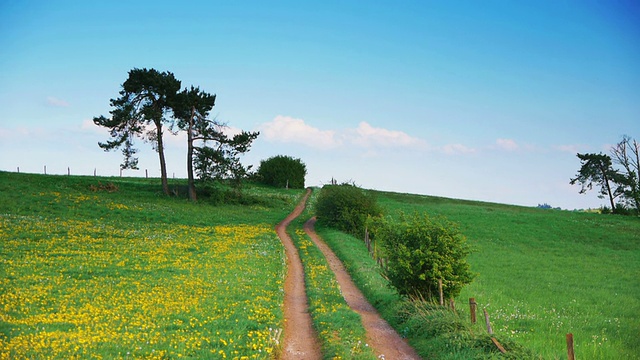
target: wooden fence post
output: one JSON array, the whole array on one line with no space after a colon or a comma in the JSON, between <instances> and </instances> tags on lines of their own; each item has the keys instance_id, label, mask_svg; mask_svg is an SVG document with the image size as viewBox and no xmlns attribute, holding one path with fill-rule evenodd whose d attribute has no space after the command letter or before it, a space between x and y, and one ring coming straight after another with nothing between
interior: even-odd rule
<instances>
[{"instance_id":1,"label":"wooden fence post","mask_svg":"<svg viewBox=\"0 0 640 360\"><path fill-rule=\"evenodd\" d=\"M485 307L483 310L483 311L487 328L488 333L489 335L493 335L493 332L491 327L488 313Z\"/></svg>"},{"instance_id":2,"label":"wooden fence post","mask_svg":"<svg viewBox=\"0 0 640 360\"><path fill-rule=\"evenodd\" d=\"M20 173L20 169L21 168L17 167L17 172Z\"/></svg>"},{"instance_id":3,"label":"wooden fence post","mask_svg":"<svg viewBox=\"0 0 640 360\"><path fill-rule=\"evenodd\" d=\"M476 322L476 309L477 305L475 301L475 298L469 298L470 312L471 316L471 320L472 324L475 324Z\"/></svg>"},{"instance_id":4,"label":"wooden fence post","mask_svg":"<svg viewBox=\"0 0 640 360\"><path fill-rule=\"evenodd\" d=\"M68 167L68 176L70 176L70 167Z\"/></svg>"},{"instance_id":5,"label":"wooden fence post","mask_svg":"<svg viewBox=\"0 0 640 360\"><path fill-rule=\"evenodd\" d=\"M44 165L44 172L45 176L47 173L46 169L46 165Z\"/></svg>"},{"instance_id":6,"label":"wooden fence post","mask_svg":"<svg viewBox=\"0 0 640 360\"><path fill-rule=\"evenodd\" d=\"M572 333L568 333L566 336L568 358L568 360L575 360L574 349L573 335Z\"/></svg>"},{"instance_id":7,"label":"wooden fence post","mask_svg":"<svg viewBox=\"0 0 640 360\"><path fill-rule=\"evenodd\" d=\"M94 177L96 177L97 168L94 168Z\"/></svg>"},{"instance_id":8,"label":"wooden fence post","mask_svg":"<svg viewBox=\"0 0 640 360\"><path fill-rule=\"evenodd\" d=\"M439 296L439 300L440 306L444 306L443 288L443 281L441 277L439 280L438 278Z\"/></svg>"},{"instance_id":9,"label":"wooden fence post","mask_svg":"<svg viewBox=\"0 0 640 360\"><path fill-rule=\"evenodd\" d=\"M145 178L148 178L148 169L145 169Z\"/></svg>"}]
</instances>

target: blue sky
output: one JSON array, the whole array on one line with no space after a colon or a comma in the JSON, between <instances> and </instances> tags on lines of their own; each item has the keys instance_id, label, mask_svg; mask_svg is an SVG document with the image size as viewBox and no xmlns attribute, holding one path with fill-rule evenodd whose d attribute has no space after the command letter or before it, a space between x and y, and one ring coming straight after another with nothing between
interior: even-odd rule
<instances>
[{"instance_id":1,"label":"blue sky","mask_svg":"<svg viewBox=\"0 0 640 360\"><path fill-rule=\"evenodd\" d=\"M257 165L261 160L281 153L303 159L308 169L307 185L318 186L334 178L370 188L534 206L544 202L567 209L597 207L604 203L593 194L583 195L567 183L580 167L576 152L605 152L625 134L640 139L640 3L631 1L454 1L383 2L379 1L269 2L254 1L170 2L5 1L0 4L0 170L30 172L66 173L118 175L120 152L104 153L96 144L109 136L90 121L94 116L109 115L109 99L115 98L131 68L153 68L174 73L184 86L195 85L218 96L214 115L234 128L262 131L251 152L242 161ZM167 160L170 176L186 177L186 153L184 136L168 138ZM157 155L148 144L139 142L141 171L125 171L129 176L159 175Z\"/></svg>"}]
</instances>

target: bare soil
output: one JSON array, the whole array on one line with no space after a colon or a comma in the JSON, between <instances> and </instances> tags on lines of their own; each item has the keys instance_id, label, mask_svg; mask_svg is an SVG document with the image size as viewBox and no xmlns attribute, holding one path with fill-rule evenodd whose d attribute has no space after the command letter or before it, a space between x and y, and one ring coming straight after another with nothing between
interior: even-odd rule
<instances>
[{"instance_id":1,"label":"bare soil","mask_svg":"<svg viewBox=\"0 0 640 360\"><path fill-rule=\"evenodd\" d=\"M355 311L361 315L363 325L366 331L368 343L380 359L390 359L399 360L420 359L414 349L403 339L399 335L377 312L370 304L355 285L341 262L333 252L314 231L315 216L305 223L304 230L318 248L321 250L335 275L341 289L343 296L350 307Z\"/></svg>"},{"instance_id":2,"label":"bare soil","mask_svg":"<svg viewBox=\"0 0 640 360\"><path fill-rule=\"evenodd\" d=\"M297 249L286 232L286 227L297 217L302 213L311 190L309 189L304 197L291 214L276 226L276 231L284 246L287 259L287 273L284 286L284 334L283 351L281 355L281 360L306 359L321 359L322 355L317 337L312 325L311 317L308 311L308 303L305 290L304 271Z\"/></svg>"}]
</instances>

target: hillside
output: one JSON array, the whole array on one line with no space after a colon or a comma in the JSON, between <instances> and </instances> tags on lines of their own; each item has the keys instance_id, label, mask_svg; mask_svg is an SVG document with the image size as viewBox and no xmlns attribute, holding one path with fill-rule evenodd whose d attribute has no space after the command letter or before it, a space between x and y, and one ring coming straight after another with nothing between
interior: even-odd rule
<instances>
[{"instance_id":1,"label":"hillside","mask_svg":"<svg viewBox=\"0 0 640 360\"><path fill-rule=\"evenodd\" d=\"M638 317L640 306L640 218L542 209L396 193L377 192L379 202L391 216L398 211L411 212L415 211L444 216L457 223L475 250L469 260L478 277L461 295L457 301L464 316L468 316L468 298L475 297L479 307L488 309L495 334L514 339L547 358L566 357L565 335L573 332L576 344L576 358L603 359L640 358L640 342L636 341L640 328Z\"/></svg>"},{"instance_id":2,"label":"hillside","mask_svg":"<svg viewBox=\"0 0 640 360\"><path fill-rule=\"evenodd\" d=\"M37 357L45 353L55 358L96 354L106 357L237 357L241 354L259 358L271 358L277 350L283 323L283 278L286 270L283 248L272 228L291 211L304 192L249 185L243 189L245 196L234 205L193 204L182 198L162 196L158 179L51 176L0 172L0 350L0 358ZM498 338L514 340L548 359L565 358L565 333L574 333L577 358L601 359L638 358L640 288L640 220L636 218L550 210L397 193L375 192L387 215L416 211L445 216L458 224L475 250L469 260L478 277L456 300L461 319L468 319L468 298L475 297L480 309L486 308ZM322 325L328 328L320 334L338 352L358 352L360 358L369 358L361 348L362 329L350 325L356 319L346 307L321 255L303 238L302 223L313 214L309 208L290 232L300 249L318 290L311 300L313 313L330 308L338 309L343 322L333 318ZM318 229L351 272L365 269L359 284L373 305L386 306L373 292L387 289L359 240L328 229ZM174 180L169 184L178 191L184 186L184 180ZM344 245L355 248L346 252L336 247ZM466 358L463 353L440 358ZM473 331L481 334L483 326L479 323ZM344 257L351 250L353 258Z\"/></svg>"}]
</instances>

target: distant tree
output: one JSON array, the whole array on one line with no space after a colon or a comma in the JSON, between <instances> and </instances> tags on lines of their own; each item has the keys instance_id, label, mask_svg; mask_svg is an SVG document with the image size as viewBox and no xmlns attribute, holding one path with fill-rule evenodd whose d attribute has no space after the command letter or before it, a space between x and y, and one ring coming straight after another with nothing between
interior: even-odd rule
<instances>
[{"instance_id":1,"label":"distant tree","mask_svg":"<svg viewBox=\"0 0 640 360\"><path fill-rule=\"evenodd\" d=\"M159 155L162 187L164 193L169 195L163 138L165 124L172 128L173 120L169 115L172 103L182 84L169 72L159 72L154 69L139 69L135 68L129 72L129 78L123 83L119 98L111 99L110 103L113 108L110 112L111 118L100 116L93 119L95 124L109 129L112 140L98 145L106 151L121 147L124 159L120 169L137 169L138 161L136 154L138 150L134 148L134 138L139 137L150 142Z\"/></svg>"},{"instance_id":2,"label":"distant tree","mask_svg":"<svg viewBox=\"0 0 640 360\"><path fill-rule=\"evenodd\" d=\"M215 105L216 95L212 95L191 86L191 88L183 90L176 98L173 107L175 116L179 119L178 126L187 132L188 147L187 152L187 167L189 190L189 196L192 201L197 200L195 185L194 170L200 180L205 181L228 179L232 181L233 187L239 188L241 181L246 175L249 169L240 164L239 156L249 151L251 145L260 133L243 131L230 137L224 132L227 126L214 119L208 119L209 113Z\"/></svg>"},{"instance_id":3,"label":"distant tree","mask_svg":"<svg viewBox=\"0 0 640 360\"><path fill-rule=\"evenodd\" d=\"M581 185L580 193L583 194L592 189L594 184L600 187L599 198L608 198L613 212L616 213L615 199L623 193L623 188L621 185L621 174L612 168L612 160L607 154L582 154L578 153L577 156L581 162L581 167L575 178L570 180L570 184L573 185L577 183Z\"/></svg>"},{"instance_id":4,"label":"distant tree","mask_svg":"<svg viewBox=\"0 0 640 360\"><path fill-rule=\"evenodd\" d=\"M281 188L287 186L291 188L304 188L305 184L305 178L307 174L306 166L301 159L296 159L290 156L278 155L279 156L274 156L262 161L257 171L257 174L261 181L265 184Z\"/></svg>"},{"instance_id":5,"label":"distant tree","mask_svg":"<svg viewBox=\"0 0 640 360\"><path fill-rule=\"evenodd\" d=\"M373 195L354 185L345 183L340 185L325 185L318 196L315 207L318 222L356 236L363 236L365 231L365 225L368 217L373 216L373 217L380 216L382 211Z\"/></svg>"},{"instance_id":6,"label":"distant tree","mask_svg":"<svg viewBox=\"0 0 640 360\"><path fill-rule=\"evenodd\" d=\"M207 119L208 115L215 105L216 94L212 95L191 86L191 89L186 89L179 93L173 105L174 114L178 119L178 126L187 132L187 164L188 186L188 193L190 200L196 201L197 199L193 166L194 160L194 141L200 138L199 135L208 133L210 127L218 125Z\"/></svg>"},{"instance_id":7,"label":"distant tree","mask_svg":"<svg viewBox=\"0 0 640 360\"><path fill-rule=\"evenodd\" d=\"M640 143L630 137L625 135L620 142L611 149L612 160L621 167L619 180L624 188L622 196L628 206L635 209L636 214L640 214Z\"/></svg>"}]
</instances>

